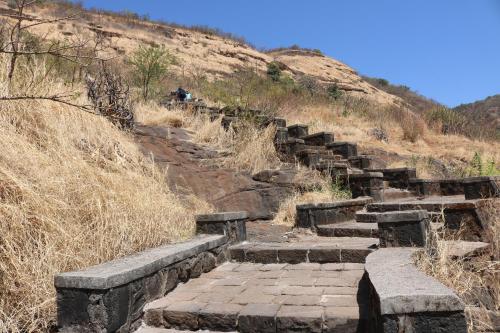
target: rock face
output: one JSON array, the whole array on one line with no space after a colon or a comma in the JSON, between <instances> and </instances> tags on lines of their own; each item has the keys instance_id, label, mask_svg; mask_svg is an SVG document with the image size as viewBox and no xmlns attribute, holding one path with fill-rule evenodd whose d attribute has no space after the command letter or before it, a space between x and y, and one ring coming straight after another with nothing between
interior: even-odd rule
<instances>
[{"instance_id":1,"label":"rock face","mask_svg":"<svg viewBox=\"0 0 500 333\"><path fill-rule=\"evenodd\" d=\"M138 126L136 133L136 140L144 154L153 157L156 164L167 170L168 183L172 190L185 195L194 194L214 205L218 211L248 211L250 219L270 219L278 209L280 201L292 193L294 188L293 181L293 176L288 173L266 177L262 174L254 179L251 175L229 169L219 168L212 168L202 165L202 160L215 158L217 153L195 144L189 141L190 136L186 130L174 128Z\"/></svg>"}]
</instances>

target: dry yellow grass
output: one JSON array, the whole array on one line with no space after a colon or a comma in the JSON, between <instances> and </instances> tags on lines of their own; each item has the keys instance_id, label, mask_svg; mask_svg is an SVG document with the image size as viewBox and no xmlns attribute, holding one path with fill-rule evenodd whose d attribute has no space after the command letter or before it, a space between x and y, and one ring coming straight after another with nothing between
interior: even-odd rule
<instances>
[{"instance_id":1,"label":"dry yellow grass","mask_svg":"<svg viewBox=\"0 0 500 333\"><path fill-rule=\"evenodd\" d=\"M439 280L444 284L453 289L465 303L469 329L469 333L493 331L493 325L487 311L500 312L500 204L498 200L489 205L486 216L489 223L485 231L484 236L491 246L488 252L480 257L470 259L466 258L460 259L454 259L449 256L450 251L449 244L443 241L453 236L433 232L431 238L434 240L429 247L428 252L420 254L417 259L417 263L420 269Z\"/></svg>"},{"instance_id":2,"label":"dry yellow grass","mask_svg":"<svg viewBox=\"0 0 500 333\"><path fill-rule=\"evenodd\" d=\"M200 143L209 145L209 146L222 152L225 157L219 160L219 166L255 173L267 169L276 169L282 164L274 145L275 127L259 128L252 124L244 122L236 124L237 128L231 126L227 131L222 127L219 119L211 121L205 116L191 116L188 121L189 127L194 133L194 141Z\"/></svg>"},{"instance_id":3,"label":"dry yellow grass","mask_svg":"<svg viewBox=\"0 0 500 333\"><path fill-rule=\"evenodd\" d=\"M318 203L331 202L351 198L351 194L347 191L341 189L337 184L333 183L331 179L316 171L311 174L310 170L308 170L301 168L296 178L300 183L301 174L308 178L303 180L314 187L310 191L302 192L297 192L282 203L279 208L278 212L273 220L273 224L280 224L293 227L295 225L296 209L296 205L310 203Z\"/></svg>"},{"instance_id":4,"label":"dry yellow grass","mask_svg":"<svg viewBox=\"0 0 500 333\"><path fill-rule=\"evenodd\" d=\"M150 102L141 102L136 105L134 109L136 118L136 121L145 125L155 126L164 125L177 128L185 126L186 120L186 112L182 110L168 110L157 103L149 101Z\"/></svg>"},{"instance_id":5,"label":"dry yellow grass","mask_svg":"<svg viewBox=\"0 0 500 333\"><path fill-rule=\"evenodd\" d=\"M53 277L56 273L82 268L165 243L183 239L193 235L194 213L211 209L194 198L182 200L169 191L163 180L163 174L149 161L142 156L130 135L118 129L105 119L57 103L31 101L27 102L0 102L0 259L0 332L20 332L47 331L55 319L55 291L53 287ZM56 80L45 80L32 94L51 94L64 90L64 84ZM7 92L6 67L7 59L0 57L0 94ZM43 63L31 65L37 80L43 76ZM23 77L18 77L17 84L10 88L12 93L23 92ZM17 73L24 73L21 62Z\"/></svg>"},{"instance_id":6,"label":"dry yellow grass","mask_svg":"<svg viewBox=\"0 0 500 333\"><path fill-rule=\"evenodd\" d=\"M308 124L310 133L321 131L332 131L335 135L335 140L356 142L361 148L376 148L408 157L416 156L423 160L430 158L438 159L446 163L454 163L463 164L472 159L475 152L480 153L484 160L494 160L498 164L500 160L500 142L474 140L458 135L442 135L426 128L422 123L418 122L419 130L414 142L405 138L405 131L401 128L401 124L390 118L376 107L369 104L355 105L344 105L340 102L330 105L309 105L281 110L280 115L286 118L289 124L299 123ZM376 127L382 128L386 131L389 138L389 142L381 142L370 135L370 130ZM373 107L374 112L368 116L363 115L364 110L368 110ZM423 172L420 176L430 176L426 170L418 170ZM408 121L408 127L412 122Z\"/></svg>"}]
</instances>

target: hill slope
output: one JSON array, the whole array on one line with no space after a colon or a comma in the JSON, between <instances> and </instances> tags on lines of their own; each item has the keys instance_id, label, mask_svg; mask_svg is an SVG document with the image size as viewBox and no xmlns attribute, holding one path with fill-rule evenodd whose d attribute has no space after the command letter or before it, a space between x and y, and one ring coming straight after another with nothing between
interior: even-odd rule
<instances>
[{"instance_id":1,"label":"hill slope","mask_svg":"<svg viewBox=\"0 0 500 333\"><path fill-rule=\"evenodd\" d=\"M500 139L500 94L488 97L486 99L467 104L463 104L458 106L453 109L469 117L474 121L478 122L487 126L495 126L497 133L497 135Z\"/></svg>"},{"instance_id":2,"label":"hill slope","mask_svg":"<svg viewBox=\"0 0 500 333\"><path fill-rule=\"evenodd\" d=\"M377 103L386 104L400 103L399 98L376 88L364 80L350 67L329 57L302 50L291 50L267 53L258 51L240 40L219 34L214 30L199 27L191 28L180 27L172 24L156 23L118 14L84 11L79 6L58 6L47 3L29 11L35 21L40 18L61 17L79 11L78 18L67 22L59 22L37 26L33 31L50 39L59 40L81 38L93 38L97 35L104 36L112 50L110 56L122 57L130 54L142 44L163 45L179 60L172 67L173 72L179 75L195 78L202 75L211 79L224 77L244 67L249 67L264 72L268 63L278 61L286 65L288 74L295 78L305 75L312 76L323 84L335 83L348 94L360 96ZM8 19L14 12L8 8L6 1L0 1L0 18Z\"/></svg>"}]
</instances>

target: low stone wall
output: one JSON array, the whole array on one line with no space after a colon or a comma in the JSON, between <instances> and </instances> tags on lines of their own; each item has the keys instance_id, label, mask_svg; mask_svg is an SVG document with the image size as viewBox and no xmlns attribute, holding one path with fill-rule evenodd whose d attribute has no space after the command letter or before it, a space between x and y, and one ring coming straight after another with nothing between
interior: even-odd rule
<instances>
[{"instance_id":1,"label":"low stone wall","mask_svg":"<svg viewBox=\"0 0 500 333\"><path fill-rule=\"evenodd\" d=\"M463 180L463 185L465 197L467 199L478 199L485 198L500 197L500 176L495 177L475 177L467 178Z\"/></svg>"},{"instance_id":2,"label":"low stone wall","mask_svg":"<svg viewBox=\"0 0 500 333\"><path fill-rule=\"evenodd\" d=\"M444 180L439 180L441 195L444 196L464 195L463 179L442 179Z\"/></svg>"},{"instance_id":3,"label":"low stone wall","mask_svg":"<svg viewBox=\"0 0 500 333\"><path fill-rule=\"evenodd\" d=\"M412 168L408 168L404 167L404 168L380 169L372 169L369 171L376 172L382 172L384 181L387 181L390 187L402 189L408 189L410 184L410 179L416 178L416 169Z\"/></svg>"},{"instance_id":4,"label":"low stone wall","mask_svg":"<svg viewBox=\"0 0 500 333\"><path fill-rule=\"evenodd\" d=\"M416 194L418 196L436 196L441 195L440 182L435 180L419 179L409 179L409 190Z\"/></svg>"},{"instance_id":5,"label":"low stone wall","mask_svg":"<svg viewBox=\"0 0 500 333\"><path fill-rule=\"evenodd\" d=\"M403 332L424 333L430 332L451 333L467 333L467 326L464 313L464 305L454 292L433 278L426 275L417 269L413 262L413 255L419 250L410 248L384 248L367 255L365 268L370 284L370 297L371 309L370 319L372 332L395 333Z\"/></svg>"},{"instance_id":6,"label":"low stone wall","mask_svg":"<svg viewBox=\"0 0 500 333\"><path fill-rule=\"evenodd\" d=\"M309 228L315 230L317 225L331 224L354 220L356 212L363 209L365 205L373 202L374 199L367 197L360 198L329 203L309 204L297 205L296 208L297 213L296 218L296 227Z\"/></svg>"},{"instance_id":7,"label":"low stone wall","mask_svg":"<svg viewBox=\"0 0 500 333\"><path fill-rule=\"evenodd\" d=\"M203 233L188 241L155 248L78 271L58 274L54 279L57 295L57 311L58 325L61 332L131 332L138 328L144 305L165 295L176 287L178 283L197 277L229 259L228 246L247 239L245 223L249 214L245 212L224 213L201 215L197 217L197 233Z\"/></svg>"}]
</instances>

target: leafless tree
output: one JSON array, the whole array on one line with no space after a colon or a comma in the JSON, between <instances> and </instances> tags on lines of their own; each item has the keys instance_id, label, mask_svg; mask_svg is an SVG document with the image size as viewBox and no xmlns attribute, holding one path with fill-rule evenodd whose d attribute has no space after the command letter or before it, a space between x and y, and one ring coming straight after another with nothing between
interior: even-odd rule
<instances>
[{"instance_id":1,"label":"leafless tree","mask_svg":"<svg viewBox=\"0 0 500 333\"><path fill-rule=\"evenodd\" d=\"M16 69L16 65L20 58L24 57L28 59L32 57L41 57L48 56L75 64L72 82L75 80L76 70L81 74L82 69L87 67L98 60L107 60L99 58L98 54L102 49L102 36L97 35L94 39L73 38L73 40L61 41L50 40L45 36L41 37L40 43L40 47L34 48L30 47L28 41L23 37L27 35L31 29L44 24L50 24L72 20L77 17L77 13L62 17L46 19L42 19L31 16L26 13L27 8L38 4L42 0L14 0L14 14L5 14L8 18L0 28L0 53L11 55L8 67L8 75L9 87L13 84L12 83ZM8 96L0 96L0 101L19 100L48 100L82 108L87 111L91 111L90 107L75 104L71 102L71 98L77 95L66 92L57 95L45 96L41 96L25 94L21 95L12 95L9 88ZM31 80L30 85L36 84L35 80ZM53 69L49 67L47 74Z\"/></svg>"},{"instance_id":2,"label":"leafless tree","mask_svg":"<svg viewBox=\"0 0 500 333\"><path fill-rule=\"evenodd\" d=\"M88 96L96 113L100 114L106 117L116 124L123 128L128 129L132 128L134 124L134 116L131 107L129 97L129 88L120 75L111 72L103 61L96 77L92 77L89 73L86 77Z\"/></svg>"}]
</instances>

